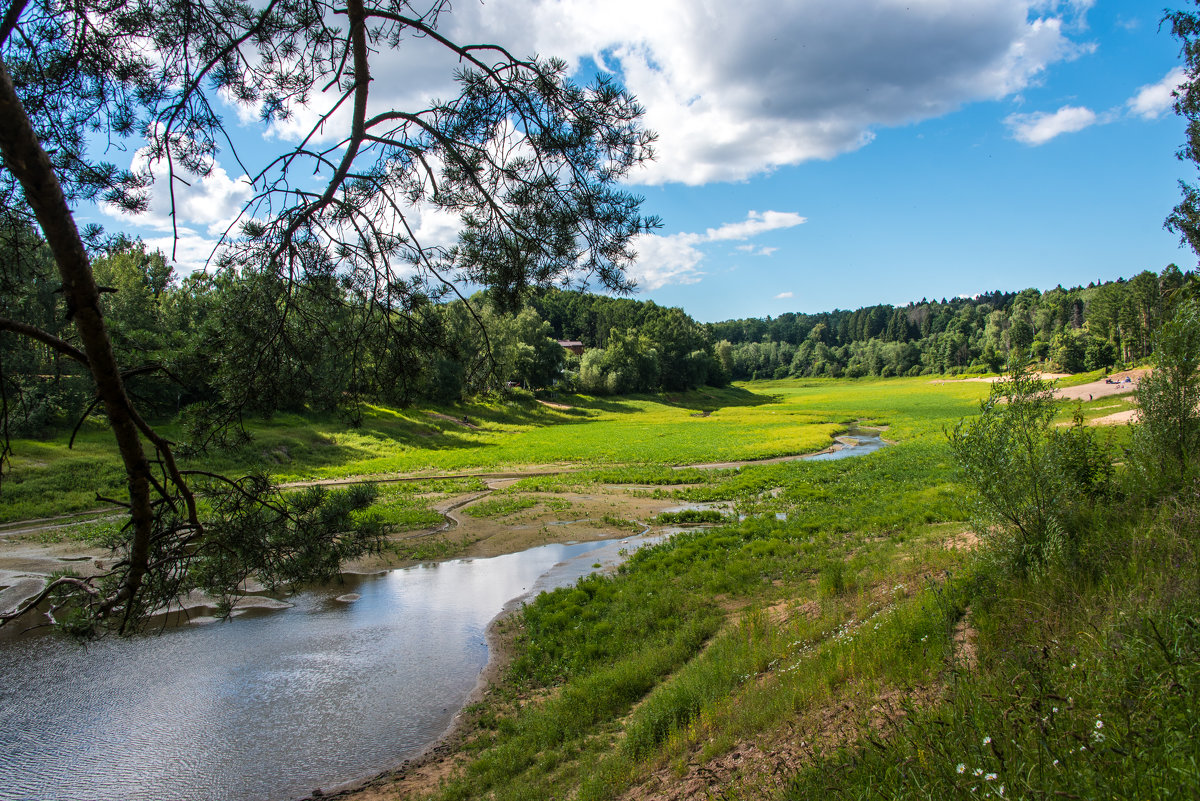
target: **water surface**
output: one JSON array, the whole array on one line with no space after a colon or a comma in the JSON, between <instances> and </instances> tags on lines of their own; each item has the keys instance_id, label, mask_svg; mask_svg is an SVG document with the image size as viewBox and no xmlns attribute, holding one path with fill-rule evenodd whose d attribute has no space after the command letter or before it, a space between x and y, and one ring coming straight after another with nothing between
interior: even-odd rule
<instances>
[{"instance_id":1,"label":"water surface","mask_svg":"<svg viewBox=\"0 0 1200 801\"><path fill-rule=\"evenodd\" d=\"M509 601L531 592L563 585L651 539L541 546L519 554L418 566L294 596L294 608L128 640L106 639L83 648L57 636L33 636L0 644L0 798L75 801L142 799L189 801L279 801L373 775L417 754L444 733L487 663L486 627ZM362 597L349 604L335 599L352 591Z\"/></svg>"},{"instance_id":2,"label":"water surface","mask_svg":"<svg viewBox=\"0 0 1200 801\"><path fill-rule=\"evenodd\" d=\"M887 444L882 438L881 431L869 429L850 429L844 436L855 441L854 444L844 444L840 449L815 454L803 457L807 461L824 461L837 460L866 455L882 448Z\"/></svg>"}]
</instances>

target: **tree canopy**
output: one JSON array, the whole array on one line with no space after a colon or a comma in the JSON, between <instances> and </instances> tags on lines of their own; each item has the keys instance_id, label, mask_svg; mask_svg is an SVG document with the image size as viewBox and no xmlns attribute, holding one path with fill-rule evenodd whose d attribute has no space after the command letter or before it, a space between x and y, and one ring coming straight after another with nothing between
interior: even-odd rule
<instances>
[{"instance_id":1,"label":"tree canopy","mask_svg":"<svg viewBox=\"0 0 1200 801\"><path fill-rule=\"evenodd\" d=\"M632 238L657 224L616 181L651 155L652 136L641 125L642 110L624 90L604 80L579 87L559 61L517 57L497 44L458 44L438 32L445 1L423 9L399 0L338 4L314 0L272 0L254 5L234 0L10 1L0 23L0 226L9 243L0 277L31 313L0 318L0 332L29 339L86 368L126 468L130 520L117 566L97 580L59 577L39 596L82 632L103 626L132 631L144 616L197 586L220 594L263 565L265 543L246 540L248 518L270 517L270 549L316 576L372 539L337 538L356 497L335 503L338 514L313 511L324 498L281 501L267 483L208 476L210 503L200 503L169 442L155 432L125 387L130 377L164 367L153 362L154 284L129 283L127 265L96 263L102 232L75 224L81 204L98 201L134 212L147 209L156 180L164 178L174 220L176 191L213 171L219 157L242 160L224 115L252 110L263 125L306 118L307 131L266 163L248 167L254 194L213 255L218 279L236 281L225 322L241 334L231 393L214 399L212 420L225 424L261 396L277 391L278 363L305 368L304 348L321 348L321 331L337 329L338 343L407 342L423 327L429 302L469 282L488 287L499 306L510 308L534 286L597 283L610 290L626 290ZM378 54L401 47L428 47L457 59L457 95L412 109L379 108L372 93ZM433 208L462 220L457 245L445 246L420 240L413 215ZM47 318L45 265L53 263L66 319ZM385 378L386 371L364 369L353 346L343 361L361 382ZM111 294L134 323L116 328L109 325ZM105 160L126 147L139 150L129 167ZM338 316L349 297L364 313ZM280 572L292 580L306 573L299 569Z\"/></svg>"}]
</instances>

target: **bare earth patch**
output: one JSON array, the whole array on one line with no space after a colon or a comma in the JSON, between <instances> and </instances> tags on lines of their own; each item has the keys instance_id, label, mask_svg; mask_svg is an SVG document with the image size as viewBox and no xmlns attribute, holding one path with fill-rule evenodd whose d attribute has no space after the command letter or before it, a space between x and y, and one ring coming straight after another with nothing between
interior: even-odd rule
<instances>
[{"instance_id":1,"label":"bare earth patch","mask_svg":"<svg viewBox=\"0 0 1200 801\"><path fill-rule=\"evenodd\" d=\"M656 770L645 780L622 796L622 801L706 801L736 787L736 798L768 798L783 790L788 779L818 758L867 736L883 740L893 734L910 710L930 707L940 701L945 691L944 681L950 670L973 670L977 662L976 631L971 624L969 610L956 627L953 637L954 653L947 666L948 670L934 682L907 687L889 687L875 692L858 690L852 685L825 704L805 710L778 730L755 740L739 743L724 754L702 763L695 759L687 763L681 776L677 766L665 766Z\"/></svg>"},{"instance_id":2,"label":"bare earth patch","mask_svg":"<svg viewBox=\"0 0 1200 801\"><path fill-rule=\"evenodd\" d=\"M1089 425L1097 426L1120 425L1128 423L1134 420L1138 411L1136 408L1126 410L1095 418L1089 421Z\"/></svg>"},{"instance_id":3,"label":"bare earth patch","mask_svg":"<svg viewBox=\"0 0 1200 801\"><path fill-rule=\"evenodd\" d=\"M480 426L471 422L467 416L460 418L440 413L428 412L428 416L442 420L473 430L479 430Z\"/></svg>"},{"instance_id":4,"label":"bare earth patch","mask_svg":"<svg viewBox=\"0 0 1200 801\"><path fill-rule=\"evenodd\" d=\"M1105 379L1072 387L1056 389L1055 394L1056 398L1071 400L1092 400L1096 398L1133 393L1141 379L1150 370L1143 368L1113 373Z\"/></svg>"},{"instance_id":5,"label":"bare earth patch","mask_svg":"<svg viewBox=\"0 0 1200 801\"><path fill-rule=\"evenodd\" d=\"M656 769L648 779L622 796L622 801L706 801L735 786L745 798L767 797L783 789L788 778L813 761L868 734L878 738L885 738L907 714L906 710L931 705L940 695L940 688L923 686L887 689L878 693L864 694L850 686L839 697L822 706L805 710L781 729L758 740L740 743L724 754L702 763L688 762L682 775L672 766Z\"/></svg>"},{"instance_id":6,"label":"bare earth patch","mask_svg":"<svg viewBox=\"0 0 1200 801\"><path fill-rule=\"evenodd\" d=\"M976 549L981 541L978 534L973 531L965 530L952 536L946 540L946 548L950 550L958 550L971 551Z\"/></svg>"}]
</instances>

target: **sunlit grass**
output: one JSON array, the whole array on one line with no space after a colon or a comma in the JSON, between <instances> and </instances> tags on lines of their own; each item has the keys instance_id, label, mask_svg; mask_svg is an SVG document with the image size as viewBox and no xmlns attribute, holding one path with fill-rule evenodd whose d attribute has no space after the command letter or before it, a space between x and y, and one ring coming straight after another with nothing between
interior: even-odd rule
<instances>
[{"instance_id":1,"label":"sunlit grass","mask_svg":"<svg viewBox=\"0 0 1200 801\"><path fill-rule=\"evenodd\" d=\"M848 381L831 380L764 382L664 396L605 399L564 395L557 400L573 408L560 411L524 398L426 409L366 408L362 426L351 427L336 419L281 415L251 424L252 442L236 451L211 453L183 464L234 474L263 469L282 482L354 476L445 473L540 466L628 469L640 466L660 472L678 465L765 458L813 452L830 445L832 436L858 420L891 425L888 438L936 437L947 422L969 411L986 390L984 383L936 382L921 378ZM16 440L11 468L0 490L0 520L18 520L102 507L96 496L121 497L125 481L107 430L96 420L85 425L72 449L67 450L68 431L48 442ZM182 433L169 424L161 427L163 435L179 439Z\"/></svg>"}]
</instances>

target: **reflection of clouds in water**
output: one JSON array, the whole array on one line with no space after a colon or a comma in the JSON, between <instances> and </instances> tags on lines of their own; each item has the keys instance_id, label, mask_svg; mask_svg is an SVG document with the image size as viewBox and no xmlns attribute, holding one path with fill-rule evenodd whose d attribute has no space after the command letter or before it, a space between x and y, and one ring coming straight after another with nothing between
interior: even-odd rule
<instances>
[{"instance_id":1,"label":"reflection of clouds in water","mask_svg":"<svg viewBox=\"0 0 1200 801\"><path fill-rule=\"evenodd\" d=\"M101 641L84 650L48 636L0 644L0 674L7 678L0 706L0 797L53 797L63 799L229 799L291 797L383 770L418 752L444 731L486 662L485 628L509 601L532 590L564 585L591 570L591 563L616 561L620 549L634 550L639 537L622 541L542 546L519 554L419 566L357 581L352 588L362 597L351 605L332 601L348 591L344 584L290 598L296 607L278 613L168 631L157 637ZM303 754L298 764L280 756Z\"/></svg>"}]
</instances>

